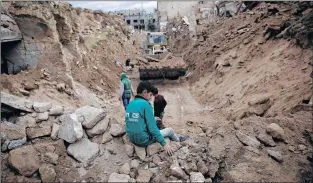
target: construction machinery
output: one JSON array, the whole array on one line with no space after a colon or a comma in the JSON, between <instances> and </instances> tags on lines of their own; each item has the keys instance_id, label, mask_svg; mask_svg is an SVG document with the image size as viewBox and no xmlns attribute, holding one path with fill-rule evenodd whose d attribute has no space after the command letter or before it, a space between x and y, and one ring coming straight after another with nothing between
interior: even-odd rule
<instances>
[{"instance_id":1,"label":"construction machinery","mask_svg":"<svg viewBox=\"0 0 313 183\"><path fill-rule=\"evenodd\" d=\"M143 53L141 57L137 58L140 64L139 65L140 80L163 79L177 79L180 77L185 75L187 71L187 66L183 60L181 56L174 55L169 51L166 37L166 33L162 32L150 32L152 33L147 33L147 37L143 44L144 44L143 48Z\"/></svg>"},{"instance_id":2,"label":"construction machinery","mask_svg":"<svg viewBox=\"0 0 313 183\"><path fill-rule=\"evenodd\" d=\"M167 51L167 41L164 32L149 32L148 34L147 32L147 37L145 42L144 43L144 53L148 55L154 55L162 53L166 51Z\"/></svg>"}]
</instances>

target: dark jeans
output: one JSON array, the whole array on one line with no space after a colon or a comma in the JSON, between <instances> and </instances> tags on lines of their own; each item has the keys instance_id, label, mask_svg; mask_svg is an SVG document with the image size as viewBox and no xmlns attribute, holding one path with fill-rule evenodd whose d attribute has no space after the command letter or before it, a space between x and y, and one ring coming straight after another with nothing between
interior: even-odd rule
<instances>
[{"instance_id":1,"label":"dark jeans","mask_svg":"<svg viewBox=\"0 0 313 183\"><path fill-rule=\"evenodd\" d=\"M131 95L132 94L128 92L124 92L124 93L122 97L124 108L126 110L128 105L130 101Z\"/></svg>"}]
</instances>

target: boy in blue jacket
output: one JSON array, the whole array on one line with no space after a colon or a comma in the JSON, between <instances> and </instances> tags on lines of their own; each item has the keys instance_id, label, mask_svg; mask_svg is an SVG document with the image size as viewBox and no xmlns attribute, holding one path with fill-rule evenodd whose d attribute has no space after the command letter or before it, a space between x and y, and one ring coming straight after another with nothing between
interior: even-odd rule
<instances>
[{"instance_id":1,"label":"boy in blue jacket","mask_svg":"<svg viewBox=\"0 0 313 183\"><path fill-rule=\"evenodd\" d=\"M173 152L169 144L167 144L164 138L167 137L174 141L184 141L190 137L186 136L177 136L172 128L166 128L162 130L158 129L151 104L149 102L153 95L154 87L151 83L147 82L140 82L137 88L137 94L134 100L130 102L127 108L126 113L126 132L131 142L138 146L142 147L146 147L152 143L157 142L161 144L164 148L167 154L172 155Z\"/></svg>"}]
</instances>

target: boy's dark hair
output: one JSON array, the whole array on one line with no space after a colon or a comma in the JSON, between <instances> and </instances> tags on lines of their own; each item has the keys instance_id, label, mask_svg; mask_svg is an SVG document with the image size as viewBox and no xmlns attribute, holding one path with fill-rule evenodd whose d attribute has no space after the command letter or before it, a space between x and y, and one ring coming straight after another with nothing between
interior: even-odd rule
<instances>
[{"instance_id":1,"label":"boy's dark hair","mask_svg":"<svg viewBox=\"0 0 313 183\"><path fill-rule=\"evenodd\" d=\"M158 90L155 86L153 93L153 95L154 95L158 94Z\"/></svg>"},{"instance_id":2,"label":"boy's dark hair","mask_svg":"<svg viewBox=\"0 0 313 183\"><path fill-rule=\"evenodd\" d=\"M146 81L141 81L143 82L140 82L137 88L137 94L143 94L141 93L145 90L147 90L147 92L154 92L155 88L150 82Z\"/></svg>"}]
</instances>

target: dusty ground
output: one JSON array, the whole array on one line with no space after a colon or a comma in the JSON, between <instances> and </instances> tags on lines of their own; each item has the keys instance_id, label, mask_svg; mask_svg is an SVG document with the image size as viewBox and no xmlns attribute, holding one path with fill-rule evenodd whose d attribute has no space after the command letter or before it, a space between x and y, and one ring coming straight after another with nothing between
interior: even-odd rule
<instances>
[{"instance_id":1,"label":"dusty ground","mask_svg":"<svg viewBox=\"0 0 313 183\"><path fill-rule=\"evenodd\" d=\"M190 91L188 85L184 84L171 84L160 87L160 93L163 94L168 102L164 119L166 127L173 127L179 134L187 134L197 141L199 139L206 139L209 154L219 156L225 161L226 167L221 171L224 181L267 181L288 182L299 181L301 170L309 167L305 154L294 153L288 150L289 145L295 145L301 141L305 140L301 134L299 130L297 135L293 132L288 130L286 134L290 135L290 142L286 144L282 142L277 144L277 146L273 148L262 147L259 155L245 150L240 142L236 137L234 132L236 131L232 122L227 120L222 110L216 109L214 105L210 106L201 105L193 96ZM304 113L293 115L292 118L270 118L264 119L257 117L251 117L241 121L236 122L243 125L238 128L246 134L255 135L255 131L263 131L265 126L272 121L277 121L281 123L285 120L291 123L295 122L295 116L301 122L299 116L303 115L310 118L310 113ZM280 164L267 155L266 149L282 151L284 158L284 163ZM306 125L299 127L310 129L310 121ZM212 126L212 132L205 134ZM211 134L210 137L206 135Z\"/></svg>"}]
</instances>

